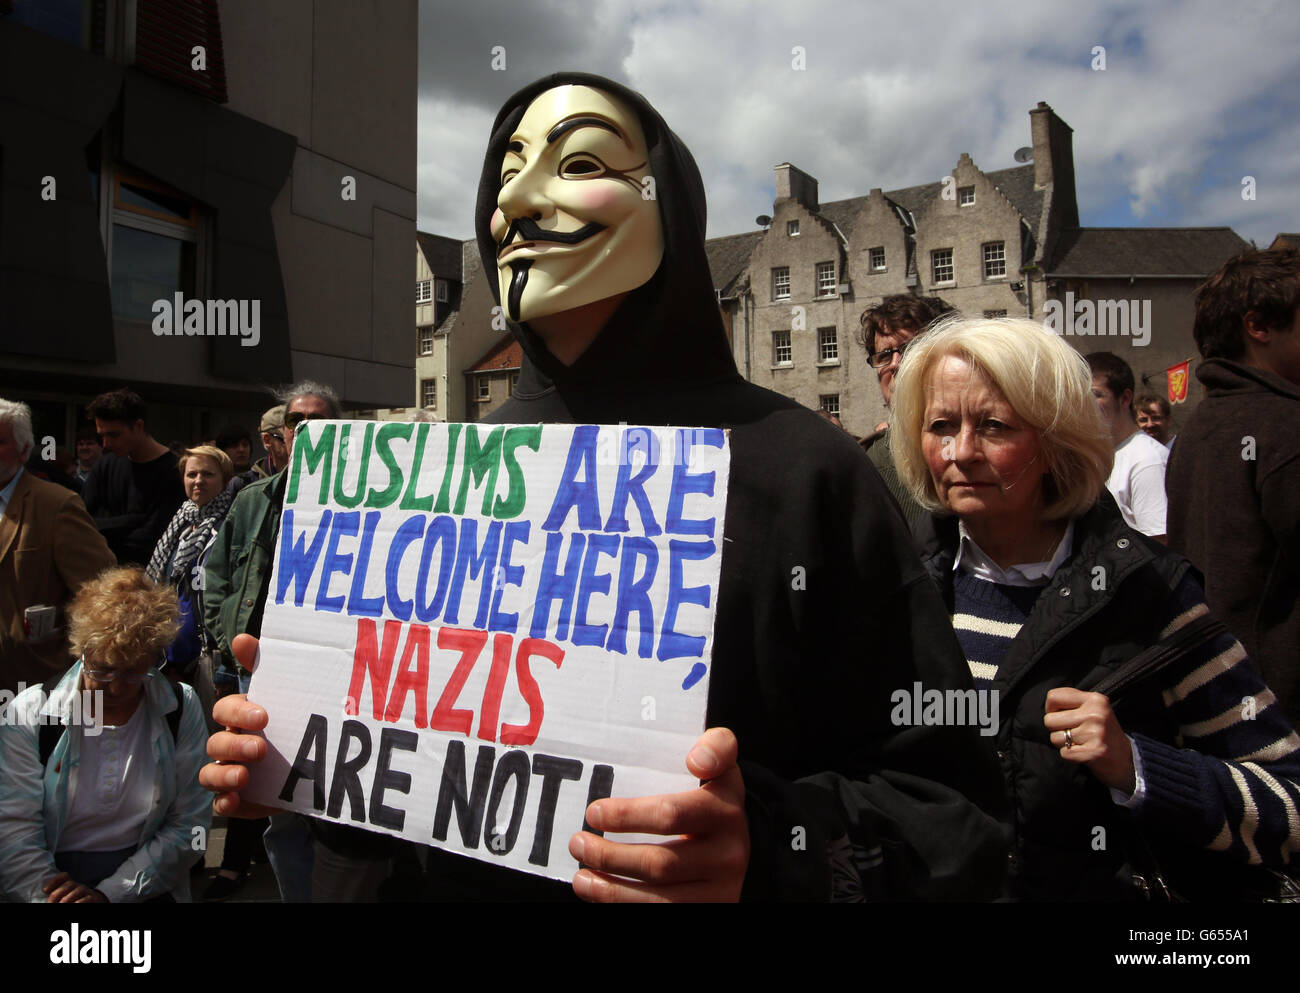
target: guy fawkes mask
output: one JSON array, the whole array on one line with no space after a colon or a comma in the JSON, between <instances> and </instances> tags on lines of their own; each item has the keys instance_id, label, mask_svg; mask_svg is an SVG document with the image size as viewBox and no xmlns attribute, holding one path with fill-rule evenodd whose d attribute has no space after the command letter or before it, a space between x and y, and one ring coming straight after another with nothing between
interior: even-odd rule
<instances>
[{"instance_id":1,"label":"guy fawkes mask","mask_svg":"<svg viewBox=\"0 0 1300 993\"><path fill-rule=\"evenodd\" d=\"M614 97L591 87L566 84L541 93L528 107L510 140L501 165L501 189L489 228L498 248L498 275L501 299L511 320L522 322L566 311L637 288L652 278L663 256L663 235L657 201L643 196L642 178L650 174L647 144L636 114Z\"/></svg>"}]
</instances>

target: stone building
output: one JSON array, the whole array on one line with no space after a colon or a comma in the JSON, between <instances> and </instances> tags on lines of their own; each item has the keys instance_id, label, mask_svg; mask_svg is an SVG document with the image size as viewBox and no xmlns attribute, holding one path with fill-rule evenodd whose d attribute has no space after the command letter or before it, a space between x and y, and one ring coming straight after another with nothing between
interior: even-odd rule
<instances>
[{"instance_id":1,"label":"stone building","mask_svg":"<svg viewBox=\"0 0 1300 993\"><path fill-rule=\"evenodd\" d=\"M937 182L821 204L816 179L788 162L775 167L775 200L766 230L710 240L710 260L738 366L748 379L811 406L836 412L849 432L865 435L886 414L875 376L857 339L861 311L889 293L937 296L969 315L1046 317L1086 299L1114 314L1120 301L1134 303L1137 319L1150 312L1150 326L1142 347L1132 335L1069 338L1082 352L1109 349L1125 356L1153 390L1162 390L1165 367L1195 354L1189 329L1194 285L1248 244L1228 229L1080 229L1075 187L1071 129L1043 102L1030 111L1031 163L984 172L963 152L950 175ZM738 272L738 255L749 249L749 260Z\"/></svg>"}]
</instances>

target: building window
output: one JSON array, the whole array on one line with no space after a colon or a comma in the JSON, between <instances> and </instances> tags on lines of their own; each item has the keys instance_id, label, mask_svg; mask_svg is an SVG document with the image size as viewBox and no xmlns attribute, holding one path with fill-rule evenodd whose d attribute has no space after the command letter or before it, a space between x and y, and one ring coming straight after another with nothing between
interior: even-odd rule
<instances>
[{"instance_id":1,"label":"building window","mask_svg":"<svg viewBox=\"0 0 1300 993\"><path fill-rule=\"evenodd\" d=\"M437 383L436 379L423 379L421 382L421 405L426 408L437 406Z\"/></svg>"},{"instance_id":2,"label":"building window","mask_svg":"<svg viewBox=\"0 0 1300 993\"><path fill-rule=\"evenodd\" d=\"M432 280L422 280L417 282L417 304L424 304L432 301Z\"/></svg>"},{"instance_id":3,"label":"building window","mask_svg":"<svg viewBox=\"0 0 1300 993\"><path fill-rule=\"evenodd\" d=\"M958 188L958 201L960 207L975 205L976 199L974 186L967 186Z\"/></svg>"},{"instance_id":4,"label":"building window","mask_svg":"<svg viewBox=\"0 0 1300 993\"><path fill-rule=\"evenodd\" d=\"M835 267L833 262L822 262L816 264L815 273L817 292L817 296L834 296L836 286L835 273Z\"/></svg>"},{"instance_id":5,"label":"building window","mask_svg":"<svg viewBox=\"0 0 1300 993\"><path fill-rule=\"evenodd\" d=\"M953 249L946 248L932 251L932 281L937 284L950 282L954 281L953 254Z\"/></svg>"},{"instance_id":6,"label":"building window","mask_svg":"<svg viewBox=\"0 0 1300 993\"><path fill-rule=\"evenodd\" d=\"M886 260L885 249L882 247L876 247L869 250L869 263L872 271L884 271L886 268Z\"/></svg>"},{"instance_id":7,"label":"building window","mask_svg":"<svg viewBox=\"0 0 1300 993\"><path fill-rule=\"evenodd\" d=\"M418 327L418 354L424 356L431 355L433 351L433 327L429 325Z\"/></svg>"},{"instance_id":8,"label":"building window","mask_svg":"<svg viewBox=\"0 0 1300 993\"><path fill-rule=\"evenodd\" d=\"M772 269L772 296L773 300L790 299L790 272L788 267L777 267Z\"/></svg>"},{"instance_id":9,"label":"building window","mask_svg":"<svg viewBox=\"0 0 1300 993\"><path fill-rule=\"evenodd\" d=\"M987 310L983 311L984 318L989 319L1007 318L1007 312L1004 308L998 310Z\"/></svg>"},{"instance_id":10,"label":"building window","mask_svg":"<svg viewBox=\"0 0 1300 993\"><path fill-rule=\"evenodd\" d=\"M87 48L92 30L92 4L81 0L16 0L12 3L0 3L0 13L6 13L16 22L80 48Z\"/></svg>"},{"instance_id":11,"label":"building window","mask_svg":"<svg viewBox=\"0 0 1300 993\"><path fill-rule=\"evenodd\" d=\"M798 236L800 232L799 221L797 220L791 220L787 222L787 235L791 237Z\"/></svg>"},{"instance_id":12,"label":"building window","mask_svg":"<svg viewBox=\"0 0 1300 993\"><path fill-rule=\"evenodd\" d=\"M1006 277L1006 264L1004 242L1000 242L987 243L982 246L983 254L983 269L985 279L991 278Z\"/></svg>"},{"instance_id":13,"label":"building window","mask_svg":"<svg viewBox=\"0 0 1300 993\"><path fill-rule=\"evenodd\" d=\"M151 321L155 315L153 304L156 300L172 300L177 291L191 298L200 295L199 274L203 268L199 255L202 247L199 206L178 191L143 176L120 170L112 178L112 228L110 254L112 313L122 318Z\"/></svg>"},{"instance_id":14,"label":"building window","mask_svg":"<svg viewBox=\"0 0 1300 993\"><path fill-rule=\"evenodd\" d=\"M833 327L818 328L819 362L838 362L837 328Z\"/></svg>"},{"instance_id":15,"label":"building window","mask_svg":"<svg viewBox=\"0 0 1300 993\"><path fill-rule=\"evenodd\" d=\"M773 331L773 365L787 365L792 364L791 332L786 330Z\"/></svg>"},{"instance_id":16,"label":"building window","mask_svg":"<svg viewBox=\"0 0 1300 993\"><path fill-rule=\"evenodd\" d=\"M838 417L840 413L840 394L830 394L828 395L820 395L819 401L821 410Z\"/></svg>"},{"instance_id":17,"label":"building window","mask_svg":"<svg viewBox=\"0 0 1300 993\"><path fill-rule=\"evenodd\" d=\"M491 399L490 380L489 376L483 375L478 378L477 383L477 399L480 401L487 401Z\"/></svg>"},{"instance_id":18,"label":"building window","mask_svg":"<svg viewBox=\"0 0 1300 993\"><path fill-rule=\"evenodd\" d=\"M435 301L439 303L444 303L448 302L449 296L449 290L447 282L443 280L435 280L434 285Z\"/></svg>"}]
</instances>

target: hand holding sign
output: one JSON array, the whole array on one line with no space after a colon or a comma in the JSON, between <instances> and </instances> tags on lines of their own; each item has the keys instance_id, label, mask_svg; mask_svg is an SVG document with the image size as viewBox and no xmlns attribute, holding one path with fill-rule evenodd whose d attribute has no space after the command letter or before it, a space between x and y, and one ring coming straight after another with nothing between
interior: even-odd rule
<instances>
[{"instance_id":1,"label":"hand holding sign","mask_svg":"<svg viewBox=\"0 0 1300 993\"><path fill-rule=\"evenodd\" d=\"M201 768L199 776L200 784L218 795L213 802L216 815L257 819L281 812L279 808L241 802L239 791L249 783L249 770L243 763L256 763L265 757L268 748L263 738L239 733L260 731L266 726L268 718L266 711L247 700L244 694L224 696L214 707L214 718L230 730L215 733L208 742L208 755L216 761ZM247 671L253 671L258 654L258 639L242 633L233 639L232 647L239 662Z\"/></svg>"},{"instance_id":2,"label":"hand holding sign","mask_svg":"<svg viewBox=\"0 0 1300 993\"><path fill-rule=\"evenodd\" d=\"M713 728L699 738L685 761L691 774L709 781L696 790L663 796L636 798L606 798L588 807L587 823L601 831L686 836L661 844L630 844L613 842L587 832L576 833L570 841L569 852L585 866L573 879L574 891L584 899L597 902L719 902L739 900L749 860L750 842L745 812L745 790L738 762L738 743L734 734L726 728Z\"/></svg>"},{"instance_id":3,"label":"hand holding sign","mask_svg":"<svg viewBox=\"0 0 1300 993\"><path fill-rule=\"evenodd\" d=\"M700 795L685 811L708 799L704 822L653 821L650 834L716 836L717 785L701 793L697 776L722 777L733 763L696 762L708 771L688 775L681 763L704 727L729 471L729 442L723 429L580 425L437 425L315 421L295 436L259 643L276 663L252 679L260 708L235 697L219 714L233 728L263 732L255 745L234 735L213 737L212 756L242 766L208 771L220 814L243 808L251 800L440 847L486 862L569 882L578 870L567 843L592 803L616 793L638 797ZM727 879L743 877L744 835L724 816L740 865ZM687 878L650 876L648 883L702 882L697 868Z\"/></svg>"}]
</instances>

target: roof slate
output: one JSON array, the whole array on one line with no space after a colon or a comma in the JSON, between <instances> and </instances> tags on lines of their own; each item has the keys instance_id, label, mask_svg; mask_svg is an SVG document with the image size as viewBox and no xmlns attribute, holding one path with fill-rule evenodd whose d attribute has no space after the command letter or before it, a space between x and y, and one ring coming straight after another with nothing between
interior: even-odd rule
<instances>
[{"instance_id":1,"label":"roof slate","mask_svg":"<svg viewBox=\"0 0 1300 993\"><path fill-rule=\"evenodd\" d=\"M762 230L708 239L706 245L714 288L722 291L724 296L731 295L737 281L744 273L755 246L763 234ZM986 178L995 185L1027 221L1032 231L1037 231L1045 205L1044 191L1034 189L1034 167L1030 164L985 173ZM852 239L855 222L868 196L859 196L820 204L817 213L825 220L836 226L845 238ZM917 218L942 191L942 181L885 192L885 197Z\"/></svg>"},{"instance_id":2,"label":"roof slate","mask_svg":"<svg viewBox=\"0 0 1300 993\"><path fill-rule=\"evenodd\" d=\"M730 296L738 278L744 274L755 246L765 233L760 230L706 240L706 251L714 288L722 291L723 296Z\"/></svg>"},{"instance_id":3,"label":"roof slate","mask_svg":"<svg viewBox=\"0 0 1300 993\"><path fill-rule=\"evenodd\" d=\"M471 280L475 278L481 268L477 252L477 243L475 239L470 239L458 244L458 250L461 254L461 261L458 270L462 275L463 291L461 299L465 299ZM452 310L436 328L435 332L439 334L449 333L457 324L461 309L457 308Z\"/></svg>"},{"instance_id":4,"label":"roof slate","mask_svg":"<svg viewBox=\"0 0 1300 993\"><path fill-rule=\"evenodd\" d=\"M1034 188L1034 170L1032 165L1023 165L1007 169L984 172L985 177L1000 190L1033 228L1037 227L1044 204L1044 192ZM941 181L884 192L885 197L908 211L916 218L940 195L942 185ZM854 222L867 197L860 196L821 204L819 210L822 216L836 224L847 238L851 238Z\"/></svg>"},{"instance_id":5,"label":"roof slate","mask_svg":"<svg viewBox=\"0 0 1300 993\"><path fill-rule=\"evenodd\" d=\"M1214 272L1228 259L1250 248L1249 244L1228 227L1201 228L1080 228L1061 232L1054 264L1048 274L1056 276L1205 276Z\"/></svg>"},{"instance_id":6,"label":"roof slate","mask_svg":"<svg viewBox=\"0 0 1300 993\"><path fill-rule=\"evenodd\" d=\"M433 273L439 278L462 281L462 242L455 239L423 232L417 232L417 243Z\"/></svg>"},{"instance_id":7,"label":"roof slate","mask_svg":"<svg viewBox=\"0 0 1300 993\"><path fill-rule=\"evenodd\" d=\"M465 371L469 373L520 369L522 357L522 349L515 337L511 336L503 339L489 349L479 360L468 367Z\"/></svg>"}]
</instances>

